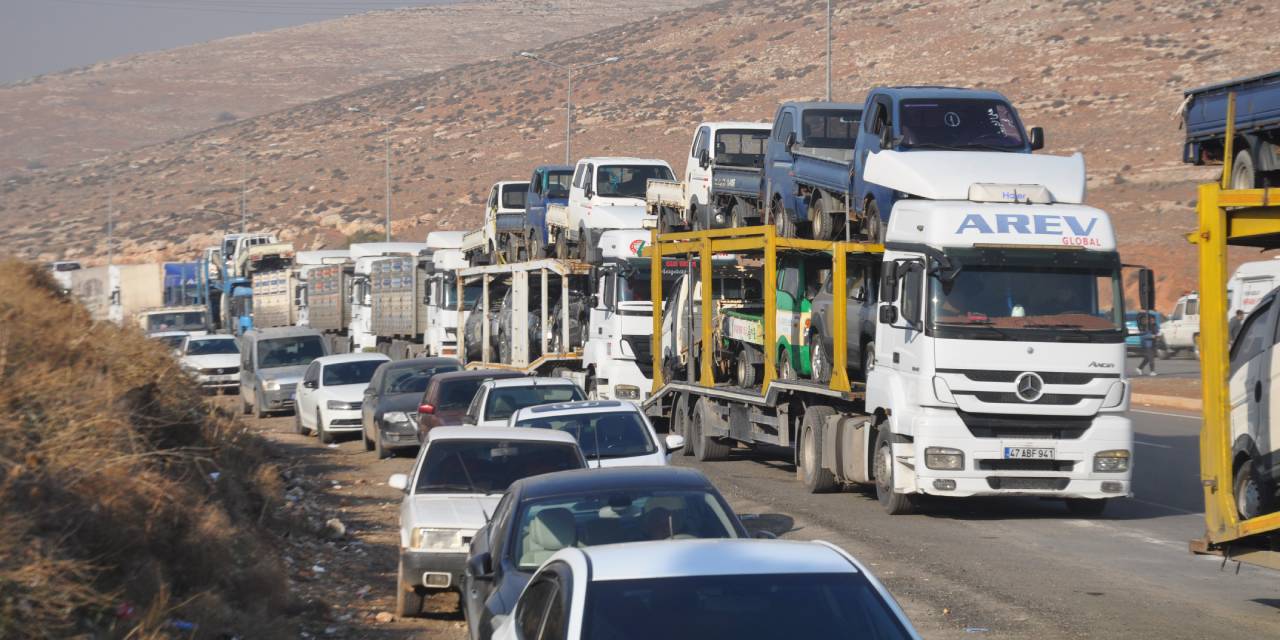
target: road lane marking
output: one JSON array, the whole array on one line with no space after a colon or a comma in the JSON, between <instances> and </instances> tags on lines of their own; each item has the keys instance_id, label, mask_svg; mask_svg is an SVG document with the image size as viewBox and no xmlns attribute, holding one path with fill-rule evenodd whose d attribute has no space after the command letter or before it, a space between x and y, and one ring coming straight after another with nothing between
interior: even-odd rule
<instances>
[{"instance_id":1,"label":"road lane marking","mask_svg":"<svg viewBox=\"0 0 1280 640\"><path fill-rule=\"evenodd\" d=\"M1181 414L1164 412L1135 409L1130 409L1130 412L1135 413L1141 413L1145 414L1181 418L1190 420L1201 421L1201 416Z\"/></svg>"},{"instance_id":2,"label":"road lane marking","mask_svg":"<svg viewBox=\"0 0 1280 640\"><path fill-rule=\"evenodd\" d=\"M1135 444L1148 446L1160 448L1165 449L1170 449L1174 448L1170 445L1159 444L1135 440L1134 441Z\"/></svg>"}]
</instances>

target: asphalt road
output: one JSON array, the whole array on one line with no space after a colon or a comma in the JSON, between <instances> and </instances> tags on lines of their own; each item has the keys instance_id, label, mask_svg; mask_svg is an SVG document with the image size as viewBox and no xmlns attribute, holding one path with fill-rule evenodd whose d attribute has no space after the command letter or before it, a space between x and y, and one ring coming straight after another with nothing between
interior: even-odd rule
<instances>
[{"instance_id":1,"label":"asphalt road","mask_svg":"<svg viewBox=\"0 0 1280 640\"><path fill-rule=\"evenodd\" d=\"M850 489L837 494L811 495L804 492L791 465L767 454L738 450L731 461L699 464L681 456L678 462L702 469L742 512L783 513L794 522L785 538L825 538L842 546L870 565L901 601L916 624L927 637L1054 638L1101 637L1144 638L1247 638L1280 637L1280 584L1275 573L1233 564L1223 567L1220 560L1190 555L1186 543L1203 532L1197 453L1198 416L1171 412L1133 411L1136 434L1134 499L1118 499L1101 519L1081 519L1070 515L1060 501L1023 498L929 501L923 514L889 517L882 512L872 492Z\"/></svg>"},{"instance_id":2,"label":"asphalt road","mask_svg":"<svg viewBox=\"0 0 1280 640\"><path fill-rule=\"evenodd\" d=\"M1168 377L1194 379L1198 379L1200 375L1199 360L1190 355L1181 354L1176 357L1167 360L1157 359L1155 363L1157 377ZM1131 356L1126 359L1127 371L1133 375L1141 361L1140 357Z\"/></svg>"}]
</instances>

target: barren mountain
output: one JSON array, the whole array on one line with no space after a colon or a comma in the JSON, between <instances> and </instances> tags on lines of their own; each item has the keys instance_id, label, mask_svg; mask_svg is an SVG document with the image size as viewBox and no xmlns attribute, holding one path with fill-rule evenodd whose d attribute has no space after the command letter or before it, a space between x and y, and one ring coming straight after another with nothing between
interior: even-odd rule
<instances>
[{"instance_id":1,"label":"barren mountain","mask_svg":"<svg viewBox=\"0 0 1280 640\"><path fill-rule=\"evenodd\" d=\"M103 256L105 198L110 190L119 210L118 249L141 260L193 255L236 221L200 209L234 210L239 199L241 172L247 166L252 228L279 229L303 246L333 245L354 231L379 229L383 207L382 127L347 111L351 105L390 115L424 103L425 111L407 115L392 128L395 232L398 238L420 240L431 228L468 228L478 223L484 191L493 180L526 177L533 164L563 160L563 78L528 60L504 58L391 82L120 155L91 165L20 176L3 184L0 219L5 246L35 258ZM1038 2L1033 0L913 2L869 1L836 4L834 61L835 99L859 100L870 86L889 84L939 84L993 88L1011 97L1028 123L1046 127L1049 153L1085 152L1089 171L1089 201L1114 215L1126 260L1159 268L1164 303L1194 285L1193 251L1182 236L1193 227L1194 185L1217 172L1179 163L1182 136L1175 114L1184 88L1266 70L1273 65L1280 44L1264 30L1240 29L1240 24L1266 24L1280 17L1280 5L1219 2ZM541 48L539 54L562 62L586 62L622 54L623 61L589 70L575 79L575 156L604 153L659 157L680 165L694 125L704 119L768 120L779 100L822 96L823 1L785 0L773 3L727 0L678 13L642 20Z\"/></svg>"},{"instance_id":2,"label":"barren mountain","mask_svg":"<svg viewBox=\"0 0 1280 640\"><path fill-rule=\"evenodd\" d=\"M461 64L484 60L672 10L703 4L708 0L657 0L622 4L606 0L460 0L456 3L376 12L121 58L61 73L44 75L0 88L0 175L57 166L167 140L241 119L287 108L390 80L409 78Z\"/></svg>"}]
</instances>

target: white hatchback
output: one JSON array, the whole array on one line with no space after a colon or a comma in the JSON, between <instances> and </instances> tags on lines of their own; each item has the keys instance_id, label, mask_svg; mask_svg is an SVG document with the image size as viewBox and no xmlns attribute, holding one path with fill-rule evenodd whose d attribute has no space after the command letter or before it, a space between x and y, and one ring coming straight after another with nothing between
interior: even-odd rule
<instances>
[{"instance_id":1,"label":"white hatchback","mask_svg":"<svg viewBox=\"0 0 1280 640\"><path fill-rule=\"evenodd\" d=\"M668 435L662 439L642 411L634 403L612 400L593 400L540 405L518 409L509 419L508 426L562 431L573 435L593 468L603 467L665 465L670 463L671 454L685 446L684 438L679 435Z\"/></svg>"},{"instance_id":2,"label":"white hatchback","mask_svg":"<svg viewBox=\"0 0 1280 640\"><path fill-rule=\"evenodd\" d=\"M355 353L319 357L313 360L305 372L296 392L295 430L299 433L316 433L324 444L332 443L337 432L358 432L362 430L362 401L364 393L377 368L391 359L381 353Z\"/></svg>"}]
</instances>

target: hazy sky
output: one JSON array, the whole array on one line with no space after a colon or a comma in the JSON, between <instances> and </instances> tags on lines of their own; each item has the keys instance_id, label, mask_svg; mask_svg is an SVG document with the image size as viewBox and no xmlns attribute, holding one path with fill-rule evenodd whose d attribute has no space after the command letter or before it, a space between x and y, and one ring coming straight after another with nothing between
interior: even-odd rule
<instances>
[{"instance_id":1,"label":"hazy sky","mask_svg":"<svg viewBox=\"0 0 1280 640\"><path fill-rule=\"evenodd\" d=\"M40 74L73 68L133 53L164 49L235 35L289 26L373 10L413 5L444 4L451 0L0 0L0 83L10 83Z\"/></svg>"}]
</instances>

